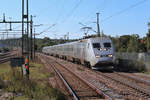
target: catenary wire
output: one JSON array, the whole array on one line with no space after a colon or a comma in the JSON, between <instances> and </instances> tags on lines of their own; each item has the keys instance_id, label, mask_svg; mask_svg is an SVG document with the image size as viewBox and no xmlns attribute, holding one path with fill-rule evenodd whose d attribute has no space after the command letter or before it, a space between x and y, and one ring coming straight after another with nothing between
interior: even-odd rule
<instances>
[{"instance_id":1,"label":"catenary wire","mask_svg":"<svg viewBox=\"0 0 150 100\"><path fill-rule=\"evenodd\" d=\"M130 6L129 7L122 10L111 15L100 21L103 22L107 20L110 19L115 16L117 16L126 12L131 9L136 7L146 2L147 1L149 0L143 0L141 1L136 3Z\"/></svg>"}]
</instances>

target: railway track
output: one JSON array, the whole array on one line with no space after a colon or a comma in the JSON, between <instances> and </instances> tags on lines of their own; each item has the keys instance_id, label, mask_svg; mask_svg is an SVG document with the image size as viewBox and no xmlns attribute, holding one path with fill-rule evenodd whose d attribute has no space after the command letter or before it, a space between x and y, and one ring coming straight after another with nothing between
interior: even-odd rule
<instances>
[{"instance_id":1,"label":"railway track","mask_svg":"<svg viewBox=\"0 0 150 100\"><path fill-rule=\"evenodd\" d=\"M123 73L114 72L114 74L118 75L124 78L124 79L128 79L132 81L133 82L137 83L138 84L139 82L139 85L144 85L144 87L147 86L146 89L147 87L150 91L150 81L149 80L145 80L136 76L133 75L135 74L131 74L127 73L129 74Z\"/></svg>"},{"instance_id":2,"label":"railway track","mask_svg":"<svg viewBox=\"0 0 150 100\"><path fill-rule=\"evenodd\" d=\"M70 96L70 92L69 94L67 90L66 92L67 88L63 86L65 85L64 84L61 79L52 67L48 67L51 66L49 63L47 63L46 59L45 61L46 57L45 56L41 56L39 57L38 55L38 57L40 60L44 65L49 73L53 73L55 75L52 77L50 77L48 81L50 85L54 88L59 88L62 92L63 90L63 92L68 98L66 99L71 100L72 100L72 97Z\"/></svg>"},{"instance_id":3,"label":"railway track","mask_svg":"<svg viewBox=\"0 0 150 100\"><path fill-rule=\"evenodd\" d=\"M82 78L87 80L88 81L93 85L99 89L102 89L104 93L115 99L117 98L121 99L130 100L149 100L150 98L150 92L148 88L146 87L149 87L149 81L143 80L136 77L137 78L130 76L132 75L125 76L127 75L119 75L120 73L113 72L111 73L104 73L97 71L92 70L81 65L79 65L69 62L65 61L61 59L57 59L57 63L58 62L64 65L66 68L71 69L80 76L82 76ZM86 71L80 72L80 73L75 70L79 67L85 70ZM50 57L54 60L57 58ZM119 96L116 96L117 95Z\"/></svg>"},{"instance_id":4,"label":"railway track","mask_svg":"<svg viewBox=\"0 0 150 100\"><path fill-rule=\"evenodd\" d=\"M12 52L14 51L6 53L1 53L0 56L0 64L3 63L4 63L10 60L10 58L14 57L15 55L16 57L16 52Z\"/></svg>"},{"instance_id":5,"label":"railway track","mask_svg":"<svg viewBox=\"0 0 150 100\"><path fill-rule=\"evenodd\" d=\"M150 76L147 76L142 74L130 73L121 73L126 75L128 75L126 76L132 77L139 80L144 81L146 81L146 85L148 83L149 85L150 81Z\"/></svg>"},{"instance_id":6,"label":"railway track","mask_svg":"<svg viewBox=\"0 0 150 100\"><path fill-rule=\"evenodd\" d=\"M61 78L63 82L68 89L71 94L74 98L75 100L79 100L79 99L81 100L102 99L112 100L112 98L107 95L103 92L97 88L95 86L84 79L83 80L80 76L69 70L63 65L51 59L51 61L49 57L46 57L45 61L51 66L52 66L55 71Z\"/></svg>"},{"instance_id":7,"label":"railway track","mask_svg":"<svg viewBox=\"0 0 150 100\"><path fill-rule=\"evenodd\" d=\"M124 77L120 78L119 76L115 75L113 74L115 73L109 73L95 72L98 74L105 77L106 78L111 79L113 84L119 87L120 87L120 91L121 91L125 98L133 99L137 99L146 100L150 99L150 91L148 89L141 87L138 85L136 84L138 83L132 83L128 80L125 80Z\"/></svg>"}]
</instances>

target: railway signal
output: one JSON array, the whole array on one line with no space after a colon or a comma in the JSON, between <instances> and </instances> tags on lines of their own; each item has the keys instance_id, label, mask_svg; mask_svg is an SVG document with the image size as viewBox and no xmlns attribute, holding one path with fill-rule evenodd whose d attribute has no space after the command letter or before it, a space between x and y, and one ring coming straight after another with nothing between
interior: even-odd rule
<instances>
[{"instance_id":1,"label":"railway signal","mask_svg":"<svg viewBox=\"0 0 150 100\"><path fill-rule=\"evenodd\" d=\"M25 72L26 70L26 76L28 80L29 78L29 60L27 56L25 59L25 70L26 68Z\"/></svg>"}]
</instances>

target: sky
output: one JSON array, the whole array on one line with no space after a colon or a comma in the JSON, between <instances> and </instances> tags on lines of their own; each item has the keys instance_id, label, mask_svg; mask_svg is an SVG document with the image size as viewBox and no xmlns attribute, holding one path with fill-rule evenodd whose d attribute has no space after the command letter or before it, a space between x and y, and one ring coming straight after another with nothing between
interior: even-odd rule
<instances>
[{"instance_id":1,"label":"sky","mask_svg":"<svg viewBox=\"0 0 150 100\"><path fill-rule=\"evenodd\" d=\"M100 13L99 20L100 18L100 30L104 32L107 35L116 36L136 34L139 34L140 37L144 37L147 33L148 29L147 23L150 22L150 0L29 0L29 14L35 16L33 17L34 25L42 25L40 26L35 28L36 33L45 32L38 36L40 38L48 37L51 38L63 38L69 31L69 36L71 39L80 38L84 36L84 31L80 29L86 26L92 27L94 31L95 29L97 32L96 19L96 13ZM0 21L2 21L3 17L3 13L5 13L6 19L7 21L12 20L17 21L21 21L22 9L21 4L22 0L2 0L0 4ZM13 29L21 30L21 25L19 24L13 24ZM2 30L6 28L9 28L9 25L4 24L0 24L0 30ZM91 31L88 32L89 35L93 34L97 34L95 32ZM84 26L78 23L81 23L85 25L85 26ZM45 30L50 27L52 27L48 30Z\"/></svg>"}]
</instances>

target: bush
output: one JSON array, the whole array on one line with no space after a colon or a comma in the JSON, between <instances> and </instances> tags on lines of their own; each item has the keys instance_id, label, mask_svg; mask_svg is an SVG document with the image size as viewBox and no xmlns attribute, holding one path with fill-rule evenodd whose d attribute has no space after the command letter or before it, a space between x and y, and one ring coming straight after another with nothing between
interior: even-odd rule
<instances>
[{"instance_id":1,"label":"bush","mask_svg":"<svg viewBox=\"0 0 150 100\"><path fill-rule=\"evenodd\" d=\"M119 64L118 65L119 67L118 68L123 71L133 71L142 72L146 70L145 65L142 61L138 61L128 60L119 59Z\"/></svg>"},{"instance_id":2,"label":"bush","mask_svg":"<svg viewBox=\"0 0 150 100\"><path fill-rule=\"evenodd\" d=\"M3 52L9 52L9 48L3 48Z\"/></svg>"}]
</instances>

